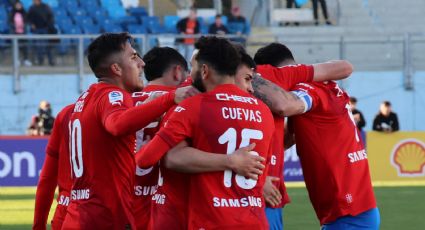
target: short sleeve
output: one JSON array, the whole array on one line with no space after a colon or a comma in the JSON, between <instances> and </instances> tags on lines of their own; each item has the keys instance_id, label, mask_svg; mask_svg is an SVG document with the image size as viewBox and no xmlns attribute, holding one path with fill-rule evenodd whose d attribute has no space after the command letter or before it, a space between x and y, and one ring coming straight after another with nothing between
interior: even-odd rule
<instances>
[{"instance_id":1,"label":"short sleeve","mask_svg":"<svg viewBox=\"0 0 425 230\"><path fill-rule=\"evenodd\" d=\"M271 81L279 86L283 89L288 90L295 86L297 84L303 82L312 82L314 74L314 69L312 65L296 64L298 65L291 65L280 67L276 67L269 65L261 65L257 66L257 72L264 78Z\"/></svg>"}]
</instances>

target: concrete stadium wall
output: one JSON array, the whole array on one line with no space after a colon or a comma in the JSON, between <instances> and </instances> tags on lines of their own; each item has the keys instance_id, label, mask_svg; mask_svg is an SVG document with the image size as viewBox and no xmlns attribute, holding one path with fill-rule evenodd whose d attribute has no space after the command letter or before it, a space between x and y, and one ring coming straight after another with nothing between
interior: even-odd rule
<instances>
[{"instance_id":1,"label":"concrete stadium wall","mask_svg":"<svg viewBox=\"0 0 425 230\"><path fill-rule=\"evenodd\" d=\"M380 103L384 100L388 100L392 102L394 111L398 114L401 130L411 130L409 131L425 130L425 122L423 122L425 115L425 77L425 72L418 72L414 75L415 89L412 91L406 91L403 87L403 80L401 72L355 72L349 79L342 82L342 86L353 96L358 97L358 108L364 113L367 123L366 130L370 130L375 115L378 111ZM78 90L78 77L75 75L34 75L22 76L21 81L22 91L18 94L13 94L12 86L13 86L12 76L6 75L0 75L0 135L20 135L24 134L32 115L37 114L38 103L42 100L48 100L52 105L53 112L55 115L65 106L75 101L79 95ZM94 75L86 75L83 81L84 89L96 81Z\"/></svg>"}]
</instances>

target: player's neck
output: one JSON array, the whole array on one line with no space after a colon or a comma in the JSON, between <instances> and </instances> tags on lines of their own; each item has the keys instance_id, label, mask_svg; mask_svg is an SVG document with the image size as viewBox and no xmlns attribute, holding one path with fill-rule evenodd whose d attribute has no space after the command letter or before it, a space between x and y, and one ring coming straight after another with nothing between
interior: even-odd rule
<instances>
[{"instance_id":1,"label":"player's neck","mask_svg":"<svg viewBox=\"0 0 425 230\"><path fill-rule=\"evenodd\" d=\"M172 87L170 86L175 86L179 85L177 83L163 77L159 78L153 80L148 83L148 85L156 85L169 86Z\"/></svg>"},{"instance_id":2,"label":"player's neck","mask_svg":"<svg viewBox=\"0 0 425 230\"><path fill-rule=\"evenodd\" d=\"M229 76L227 75L225 76L216 76L213 81L209 84L206 85L206 88L207 92L212 90L218 86L220 85L229 84L235 84L235 78L233 76Z\"/></svg>"},{"instance_id":3,"label":"player's neck","mask_svg":"<svg viewBox=\"0 0 425 230\"><path fill-rule=\"evenodd\" d=\"M103 78L99 78L98 81L100 83L104 83L114 85L124 90L126 90L123 84L116 79L111 77L101 77Z\"/></svg>"}]
</instances>

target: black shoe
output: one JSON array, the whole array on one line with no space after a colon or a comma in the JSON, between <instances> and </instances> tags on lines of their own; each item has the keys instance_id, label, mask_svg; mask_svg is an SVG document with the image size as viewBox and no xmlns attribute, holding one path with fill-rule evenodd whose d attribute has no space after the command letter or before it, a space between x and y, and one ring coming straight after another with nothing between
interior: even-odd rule
<instances>
[{"instance_id":1,"label":"black shoe","mask_svg":"<svg viewBox=\"0 0 425 230\"><path fill-rule=\"evenodd\" d=\"M320 25L319 24L318 20L317 22L316 20L314 24L316 25L314 26L316 26Z\"/></svg>"},{"instance_id":2,"label":"black shoe","mask_svg":"<svg viewBox=\"0 0 425 230\"><path fill-rule=\"evenodd\" d=\"M328 19L326 22L327 25L333 25Z\"/></svg>"}]
</instances>

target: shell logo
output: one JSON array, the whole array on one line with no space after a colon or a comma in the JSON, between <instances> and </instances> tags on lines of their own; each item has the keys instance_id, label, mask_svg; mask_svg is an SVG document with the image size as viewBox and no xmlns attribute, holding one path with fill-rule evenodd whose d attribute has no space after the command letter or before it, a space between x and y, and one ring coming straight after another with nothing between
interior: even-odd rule
<instances>
[{"instance_id":1,"label":"shell logo","mask_svg":"<svg viewBox=\"0 0 425 230\"><path fill-rule=\"evenodd\" d=\"M397 170L399 176L408 177L412 177L425 176L425 144L417 139L406 139L399 142L393 149L391 155L391 163Z\"/></svg>"}]
</instances>

